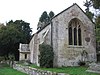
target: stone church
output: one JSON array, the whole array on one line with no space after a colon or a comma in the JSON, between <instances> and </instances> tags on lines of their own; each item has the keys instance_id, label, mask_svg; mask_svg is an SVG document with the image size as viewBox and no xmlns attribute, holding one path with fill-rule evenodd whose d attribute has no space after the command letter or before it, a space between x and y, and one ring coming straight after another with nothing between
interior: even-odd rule
<instances>
[{"instance_id":1,"label":"stone church","mask_svg":"<svg viewBox=\"0 0 100 75\"><path fill-rule=\"evenodd\" d=\"M22 52L21 49L22 46L21 46L19 50L20 50L20 60L25 60L23 59L30 60L30 62L35 64L38 65L39 65L39 48L39 44L45 43L51 45L53 48L54 54L54 58L53 65L54 67L69 66L78 66L78 62L81 60L83 60L91 62L95 62L97 61L96 56L96 47L95 30L95 26L93 22L89 19L81 8L75 3L76 4L74 4L68 8L62 11L56 15L52 18L50 24L48 24L43 28L37 31L33 36L30 42L28 45L26 43L27 48L28 46L27 50L25 49L26 50ZM24 46L25 46L25 44L22 45ZM83 54L85 55L82 55Z\"/></svg>"}]
</instances>

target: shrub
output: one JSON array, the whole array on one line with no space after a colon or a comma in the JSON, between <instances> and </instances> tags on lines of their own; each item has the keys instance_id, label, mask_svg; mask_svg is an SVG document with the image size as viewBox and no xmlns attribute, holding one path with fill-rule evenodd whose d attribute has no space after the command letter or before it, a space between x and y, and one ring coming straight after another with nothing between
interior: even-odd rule
<instances>
[{"instance_id":1,"label":"shrub","mask_svg":"<svg viewBox=\"0 0 100 75\"><path fill-rule=\"evenodd\" d=\"M39 58L41 68L42 67L53 67L53 60L54 56L53 49L50 45L45 44L41 44L40 46L39 44L39 49L40 53Z\"/></svg>"},{"instance_id":2,"label":"shrub","mask_svg":"<svg viewBox=\"0 0 100 75\"><path fill-rule=\"evenodd\" d=\"M80 66L85 66L86 65L85 61L79 61L78 64Z\"/></svg>"},{"instance_id":3,"label":"shrub","mask_svg":"<svg viewBox=\"0 0 100 75\"><path fill-rule=\"evenodd\" d=\"M4 60L6 59L2 56L0 56L0 62Z\"/></svg>"}]
</instances>

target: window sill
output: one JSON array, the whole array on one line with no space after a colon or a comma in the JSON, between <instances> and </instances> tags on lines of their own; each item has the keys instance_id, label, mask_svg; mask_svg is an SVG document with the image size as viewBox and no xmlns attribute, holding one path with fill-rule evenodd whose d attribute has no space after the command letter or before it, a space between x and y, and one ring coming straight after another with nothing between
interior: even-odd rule
<instances>
[{"instance_id":1,"label":"window sill","mask_svg":"<svg viewBox=\"0 0 100 75\"><path fill-rule=\"evenodd\" d=\"M68 48L84 48L84 46L81 46L69 45Z\"/></svg>"}]
</instances>

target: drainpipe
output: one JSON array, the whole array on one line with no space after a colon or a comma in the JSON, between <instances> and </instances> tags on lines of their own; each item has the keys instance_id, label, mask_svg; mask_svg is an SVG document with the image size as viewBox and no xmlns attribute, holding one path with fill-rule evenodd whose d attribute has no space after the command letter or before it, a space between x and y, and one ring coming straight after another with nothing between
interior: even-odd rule
<instances>
[{"instance_id":1,"label":"drainpipe","mask_svg":"<svg viewBox=\"0 0 100 75\"><path fill-rule=\"evenodd\" d=\"M51 46L53 49L53 35L52 37L53 33L53 25L52 20L50 20L51 28Z\"/></svg>"}]
</instances>

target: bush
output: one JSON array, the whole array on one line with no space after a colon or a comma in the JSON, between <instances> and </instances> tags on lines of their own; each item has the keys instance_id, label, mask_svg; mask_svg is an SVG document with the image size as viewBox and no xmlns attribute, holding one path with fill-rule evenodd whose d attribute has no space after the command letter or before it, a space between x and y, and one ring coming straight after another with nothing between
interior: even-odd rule
<instances>
[{"instance_id":1,"label":"bush","mask_svg":"<svg viewBox=\"0 0 100 75\"><path fill-rule=\"evenodd\" d=\"M39 58L41 68L42 67L53 67L53 60L54 56L53 49L50 45L45 44L41 44L40 46L39 44L39 49L40 53Z\"/></svg>"},{"instance_id":2,"label":"bush","mask_svg":"<svg viewBox=\"0 0 100 75\"><path fill-rule=\"evenodd\" d=\"M0 56L0 62L4 60L6 59L2 56Z\"/></svg>"},{"instance_id":3,"label":"bush","mask_svg":"<svg viewBox=\"0 0 100 75\"><path fill-rule=\"evenodd\" d=\"M85 66L86 65L85 61L79 61L78 64L80 66Z\"/></svg>"}]
</instances>

